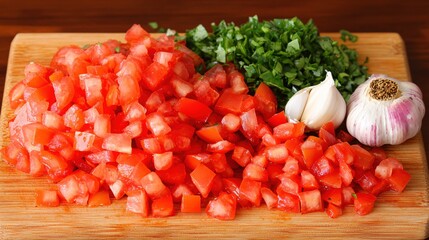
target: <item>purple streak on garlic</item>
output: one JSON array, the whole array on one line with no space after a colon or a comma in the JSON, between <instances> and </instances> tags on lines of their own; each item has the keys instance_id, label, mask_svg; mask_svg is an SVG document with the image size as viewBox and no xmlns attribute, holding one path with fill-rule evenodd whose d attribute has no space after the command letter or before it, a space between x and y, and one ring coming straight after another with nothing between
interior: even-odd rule
<instances>
[{"instance_id":1,"label":"purple streak on garlic","mask_svg":"<svg viewBox=\"0 0 429 240\"><path fill-rule=\"evenodd\" d=\"M393 145L400 144L416 135L421 127L423 117L425 113L425 107L422 98L422 94L418 86L410 82L402 82L384 75L379 74L375 74L357 88L350 98L347 107L348 114L346 123L349 133L362 143L369 146L381 146L385 144L389 144Z\"/></svg>"}]
</instances>

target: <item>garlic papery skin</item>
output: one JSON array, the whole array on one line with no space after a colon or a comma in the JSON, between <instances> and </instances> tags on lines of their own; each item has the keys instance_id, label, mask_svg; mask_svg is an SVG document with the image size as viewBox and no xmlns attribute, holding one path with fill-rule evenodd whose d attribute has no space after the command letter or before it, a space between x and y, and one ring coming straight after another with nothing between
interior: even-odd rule
<instances>
[{"instance_id":1,"label":"garlic papery skin","mask_svg":"<svg viewBox=\"0 0 429 240\"><path fill-rule=\"evenodd\" d=\"M326 123L332 121L335 128L341 125L345 117L346 111L346 102L336 87L331 72L327 71L325 80L317 85L302 89L293 95L291 99L287 103L285 107L285 113L290 122L302 122L311 130L318 130Z\"/></svg>"},{"instance_id":2,"label":"garlic papery skin","mask_svg":"<svg viewBox=\"0 0 429 240\"><path fill-rule=\"evenodd\" d=\"M357 88L351 96L347 105L347 117L346 124L348 132L363 144L374 147L388 144L395 145L400 144L413 137L419 132L425 112L425 107L422 98L422 93L418 86L411 82L403 82L387 76L379 74L374 74Z\"/></svg>"}]
</instances>

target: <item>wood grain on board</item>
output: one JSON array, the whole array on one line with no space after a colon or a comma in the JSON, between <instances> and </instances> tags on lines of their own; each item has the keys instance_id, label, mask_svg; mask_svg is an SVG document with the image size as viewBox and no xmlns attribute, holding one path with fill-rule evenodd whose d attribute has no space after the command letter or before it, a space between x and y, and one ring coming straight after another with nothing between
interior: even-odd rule
<instances>
[{"instance_id":1,"label":"wood grain on board","mask_svg":"<svg viewBox=\"0 0 429 240\"><path fill-rule=\"evenodd\" d=\"M389 156L398 158L413 178L403 193L387 192L380 196L372 213L363 217L356 215L351 207L347 207L343 216L337 219L331 219L323 212L302 215L287 213L278 210L270 211L264 207L238 210L236 219L232 221L224 221L208 218L204 212L200 214L184 214L180 213L168 218L143 218L125 211L125 200L113 200L113 204L107 207L92 208L72 205L64 205L54 208L35 207L35 190L52 188L53 184L47 182L46 178L35 178L15 170L0 160L0 239L18 238L23 239L70 238L92 239L119 238L210 238L214 239L225 238L307 238L312 237L382 239L420 239L429 237L428 169L421 133L400 146L385 146ZM8 121L13 115L8 103L8 91L18 82L23 79L24 66L31 61L47 65L59 47L72 44L82 46L88 43L96 43L111 39L123 40L124 34L114 33L64 33L38 34L17 34L11 45L0 122L0 148L9 143ZM383 73L401 80L411 80L403 41L397 33L360 33L358 43L349 43L350 47L357 49L362 59L366 56L370 57L369 68L370 73ZM323 34L338 39L339 34Z\"/></svg>"}]
</instances>

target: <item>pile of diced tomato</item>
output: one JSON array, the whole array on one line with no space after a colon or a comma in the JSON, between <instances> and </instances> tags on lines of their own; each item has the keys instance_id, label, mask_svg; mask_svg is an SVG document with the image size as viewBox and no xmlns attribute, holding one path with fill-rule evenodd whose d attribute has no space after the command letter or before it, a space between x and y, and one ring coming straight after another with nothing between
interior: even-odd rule
<instances>
[{"instance_id":1,"label":"pile of diced tomato","mask_svg":"<svg viewBox=\"0 0 429 240\"><path fill-rule=\"evenodd\" d=\"M232 64L213 66L202 75L194 69L205 65L201 58L181 43L166 35L156 39L138 25L134 25L125 34L126 43L112 40L87 47L67 46L58 50L48 68L32 62L24 70L25 77L9 93L10 104L15 116L10 122L10 143L1 150L3 159L18 170L34 176L45 176L56 185L55 190L38 190L36 200L37 206L57 206L62 203L96 206L111 204L111 199L126 199L126 210L140 215L161 217L174 215L180 205L180 212L200 212L204 207L208 216L220 219L234 219L238 208L265 206L269 209L277 209L288 212L301 213L324 211L332 218L340 216L345 205L353 205L357 214L364 215L372 211L377 195L388 190L403 191L410 177L398 160L388 157L381 148L368 149L358 144L350 144L354 140L344 131L336 133L332 123L326 123L318 133L306 135L304 123L293 124L288 122L283 112L278 110L276 97L267 85L262 83L251 96L243 76Z\"/></svg>"}]
</instances>

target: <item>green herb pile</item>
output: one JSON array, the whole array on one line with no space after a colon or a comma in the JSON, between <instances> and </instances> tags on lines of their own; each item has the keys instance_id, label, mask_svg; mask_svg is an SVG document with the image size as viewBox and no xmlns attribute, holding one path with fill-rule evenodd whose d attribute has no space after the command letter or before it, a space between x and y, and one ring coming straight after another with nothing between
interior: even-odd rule
<instances>
[{"instance_id":1,"label":"green herb pile","mask_svg":"<svg viewBox=\"0 0 429 240\"><path fill-rule=\"evenodd\" d=\"M255 16L249 18L248 22L240 26L223 21L218 24L212 24L212 32L210 33L201 25L186 32L186 42L187 46L201 56L206 62L207 68L217 63L233 62L244 74L247 84L253 92L262 81L270 86L277 96L280 107L284 107L288 99L299 89L316 84L324 80L327 70L331 71L336 81L337 87L343 96L347 100L356 87L367 79L367 67L362 63L358 63L358 55L356 51L327 37L320 36L317 28L311 20L305 24L297 18L287 19L275 19L271 21L261 21ZM341 31L341 40L357 41L357 37L346 31Z\"/></svg>"}]
</instances>

